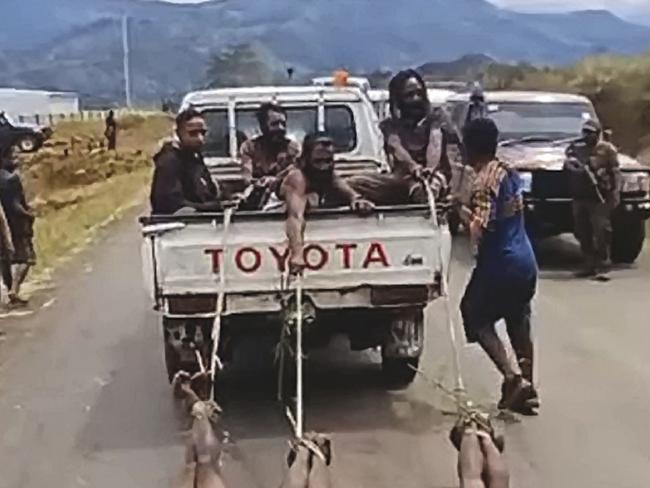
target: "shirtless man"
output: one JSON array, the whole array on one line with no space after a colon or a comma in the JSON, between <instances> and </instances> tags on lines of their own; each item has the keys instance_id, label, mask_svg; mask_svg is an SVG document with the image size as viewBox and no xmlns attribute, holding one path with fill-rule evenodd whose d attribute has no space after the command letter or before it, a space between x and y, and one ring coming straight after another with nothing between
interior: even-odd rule
<instances>
[{"instance_id":1,"label":"shirtless man","mask_svg":"<svg viewBox=\"0 0 650 488\"><path fill-rule=\"evenodd\" d=\"M240 149L240 156L245 182L248 187L255 179L255 190L249 198L248 205L258 207L266 193L276 191L283 178L290 170L296 161L300 152L300 145L286 137L287 123L287 116L285 111L281 106L271 103L265 103L259 109L257 114L261 135L243 143Z\"/></svg>"},{"instance_id":2,"label":"shirtless man","mask_svg":"<svg viewBox=\"0 0 650 488\"><path fill-rule=\"evenodd\" d=\"M371 212L374 208L373 204L356 192L341 178L337 175L334 169L334 143L330 136L325 133L308 134L304 139L302 157L297 167L291 170L282 183L278 194L286 203L287 216L286 231L289 242L290 254L289 266L292 274L300 274L305 266L303 254L304 245L305 213L308 208L327 207L335 207L343 205L350 205L353 211L363 214Z\"/></svg>"}]
</instances>

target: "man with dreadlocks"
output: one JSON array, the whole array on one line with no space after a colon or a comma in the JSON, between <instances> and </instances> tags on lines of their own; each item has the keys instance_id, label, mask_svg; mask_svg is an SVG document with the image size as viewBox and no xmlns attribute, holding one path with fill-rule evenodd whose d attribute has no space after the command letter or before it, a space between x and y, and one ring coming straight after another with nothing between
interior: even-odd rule
<instances>
[{"instance_id":1,"label":"man with dreadlocks","mask_svg":"<svg viewBox=\"0 0 650 488\"><path fill-rule=\"evenodd\" d=\"M288 173L280 186L279 195L286 203L287 218L286 229L290 249L289 266L292 274L298 274L304 269L305 263L303 254L305 223L305 213L308 208L329 207L335 207L348 204L354 211L361 213L368 213L372 211L373 205L350 187L334 170L334 143L332 139L327 133L320 132L307 135L304 140L302 154L297 166Z\"/></svg>"},{"instance_id":2,"label":"man with dreadlocks","mask_svg":"<svg viewBox=\"0 0 650 488\"><path fill-rule=\"evenodd\" d=\"M377 204L388 205L409 202L426 202L426 194L421 182L426 179L431 183L435 195L439 198L446 194L448 183L451 177L451 167L447 152L448 126L447 117L442 109L432 110L428 97L426 86L420 74L414 70L409 69L398 73L389 83L389 100L391 116L380 124L384 139L386 153L392 169L392 175L366 176L353 177L349 181L351 186Z\"/></svg>"}]
</instances>

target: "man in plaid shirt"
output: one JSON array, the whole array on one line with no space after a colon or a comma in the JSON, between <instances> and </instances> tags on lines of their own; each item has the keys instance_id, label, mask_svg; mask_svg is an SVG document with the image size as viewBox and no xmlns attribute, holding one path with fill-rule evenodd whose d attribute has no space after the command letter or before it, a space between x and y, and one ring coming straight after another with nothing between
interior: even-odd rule
<instances>
[{"instance_id":1,"label":"man in plaid shirt","mask_svg":"<svg viewBox=\"0 0 650 488\"><path fill-rule=\"evenodd\" d=\"M536 291L537 263L524 226L522 187L518 173L495 157L499 134L495 123L490 119L483 118L471 121L464 128L463 137L469 163L477 173L470 206L465 213L471 237L477 248L477 262L461 304L461 310L468 342L478 342L495 364L504 377L499 407L532 415L540 403L533 386L533 346L531 338L531 301ZM496 333L495 324L504 318L508 333L520 366L516 369L510 362L504 344Z\"/></svg>"}]
</instances>

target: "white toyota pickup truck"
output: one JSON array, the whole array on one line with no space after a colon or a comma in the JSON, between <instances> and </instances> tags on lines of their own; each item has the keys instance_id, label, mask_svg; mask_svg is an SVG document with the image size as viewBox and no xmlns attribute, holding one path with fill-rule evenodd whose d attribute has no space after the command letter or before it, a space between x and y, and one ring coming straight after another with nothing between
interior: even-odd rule
<instances>
[{"instance_id":1,"label":"white toyota pickup truck","mask_svg":"<svg viewBox=\"0 0 650 488\"><path fill-rule=\"evenodd\" d=\"M307 321L305 348L325 346L334 334L346 334L354 351L381 347L383 371L392 386L408 386L415 374L410 366L418 364L425 335L423 313L426 305L441 294L442 278L451 248L451 238L446 226L438 223L436 205L380 207L370 216L361 217L344 208L314 210L307 215L305 257L307 267L302 282L304 293L303 314ZM288 255L283 211L234 211L230 220L224 213L175 216L150 216L142 218L145 281L162 318L168 374L171 378L178 369L196 369L196 348L207 361L212 347L213 324L218 313L221 317L218 356L227 363L242 336L265 333L280 334L290 293L283 285ZM368 98L357 88L302 87L282 88L267 87L200 92L187 95L184 106L192 105L205 115L210 133L205 159L215 179L236 191L242 180L235 147L243 137L254 137L257 126L253 114L258 105L273 99L288 111L288 134L300 141L304 132L327 129L335 139L337 168L344 176L385 170L376 114Z\"/></svg>"}]
</instances>

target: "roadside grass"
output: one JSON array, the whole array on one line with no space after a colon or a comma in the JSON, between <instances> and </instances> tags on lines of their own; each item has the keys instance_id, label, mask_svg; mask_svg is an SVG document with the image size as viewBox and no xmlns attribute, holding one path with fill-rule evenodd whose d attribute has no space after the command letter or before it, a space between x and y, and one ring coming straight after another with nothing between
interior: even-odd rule
<instances>
[{"instance_id":1,"label":"roadside grass","mask_svg":"<svg viewBox=\"0 0 650 488\"><path fill-rule=\"evenodd\" d=\"M120 135L117 153L101 148L104 127L102 121L70 121L57 124L53 140L39 152L22 158L21 171L28 198L37 217L35 223L35 243L37 263L27 288L38 288L38 284L50 279L53 271L73 255L90 245L103 227L121 217L128 211L142 204L148 194L152 172L151 158L163 139L171 134L172 122L169 117L160 115L150 116L132 115L118 120Z\"/></svg>"},{"instance_id":2,"label":"roadside grass","mask_svg":"<svg viewBox=\"0 0 650 488\"><path fill-rule=\"evenodd\" d=\"M35 244L38 260L32 277L36 282L50 278L51 272L67 259L92 243L100 230L108 224L120 218L129 210L143 203L147 194L151 173L150 169L142 169L133 173L116 176L105 182L83 189L84 195L78 202L47 213L35 222Z\"/></svg>"}]
</instances>

